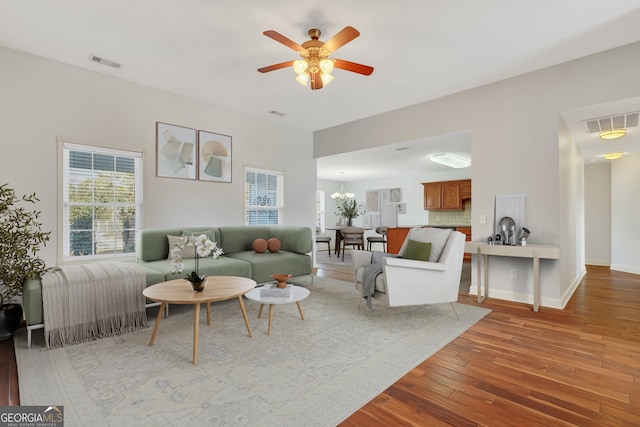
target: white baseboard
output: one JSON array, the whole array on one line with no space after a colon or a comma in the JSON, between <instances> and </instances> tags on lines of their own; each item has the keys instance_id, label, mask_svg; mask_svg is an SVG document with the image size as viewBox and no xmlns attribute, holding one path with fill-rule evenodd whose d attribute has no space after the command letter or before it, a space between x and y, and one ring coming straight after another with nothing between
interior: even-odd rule
<instances>
[{"instance_id":1,"label":"white baseboard","mask_svg":"<svg viewBox=\"0 0 640 427\"><path fill-rule=\"evenodd\" d=\"M610 267L611 270L635 274L640 274L640 267L634 266L628 266L616 264L612 264Z\"/></svg>"},{"instance_id":2,"label":"white baseboard","mask_svg":"<svg viewBox=\"0 0 640 427\"><path fill-rule=\"evenodd\" d=\"M561 298L561 308L564 309L577 288L586 274L587 272L585 267L581 272L576 278L571 285L564 293Z\"/></svg>"},{"instance_id":3,"label":"white baseboard","mask_svg":"<svg viewBox=\"0 0 640 427\"><path fill-rule=\"evenodd\" d=\"M598 266L604 266L609 267L611 264L610 260L589 260L589 259L585 261L585 264L589 265Z\"/></svg>"},{"instance_id":4,"label":"white baseboard","mask_svg":"<svg viewBox=\"0 0 640 427\"><path fill-rule=\"evenodd\" d=\"M527 304L534 306L533 305L533 294L520 293L507 290L495 289L492 290L490 286L489 291L489 297L492 298ZM563 309L560 299L541 296L540 306L557 309ZM477 287L472 285L469 294L473 295L477 295Z\"/></svg>"}]
</instances>

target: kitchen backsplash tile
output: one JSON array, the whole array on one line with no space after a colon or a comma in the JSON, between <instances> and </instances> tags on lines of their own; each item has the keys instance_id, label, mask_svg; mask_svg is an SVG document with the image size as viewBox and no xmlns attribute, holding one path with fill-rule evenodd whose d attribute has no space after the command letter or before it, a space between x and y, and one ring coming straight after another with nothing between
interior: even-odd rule
<instances>
[{"instance_id":1,"label":"kitchen backsplash tile","mask_svg":"<svg viewBox=\"0 0 640 427\"><path fill-rule=\"evenodd\" d=\"M471 226L471 200L464 200L464 210L457 211L453 210L437 211L428 211L428 225L448 226L449 225L454 226L458 225L463 226Z\"/></svg>"}]
</instances>

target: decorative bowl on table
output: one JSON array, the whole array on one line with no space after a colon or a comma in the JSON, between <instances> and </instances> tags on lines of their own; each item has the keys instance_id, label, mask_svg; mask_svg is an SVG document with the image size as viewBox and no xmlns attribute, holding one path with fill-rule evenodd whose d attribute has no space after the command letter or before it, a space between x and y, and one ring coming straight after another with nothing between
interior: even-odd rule
<instances>
[{"instance_id":1,"label":"decorative bowl on table","mask_svg":"<svg viewBox=\"0 0 640 427\"><path fill-rule=\"evenodd\" d=\"M291 274L281 273L279 274L274 274L270 276L277 282L277 287L280 288L286 288L287 283L286 283L288 279L289 279L293 276Z\"/></svg>"}]
</instances>

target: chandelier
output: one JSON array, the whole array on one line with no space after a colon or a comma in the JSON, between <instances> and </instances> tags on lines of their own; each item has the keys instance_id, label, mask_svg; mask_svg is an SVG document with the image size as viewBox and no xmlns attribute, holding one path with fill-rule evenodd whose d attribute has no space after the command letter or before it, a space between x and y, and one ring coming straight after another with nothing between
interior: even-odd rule
<instances>
[{"instance_id":1,"label":"chandelier","mask_svg":"<svg viewBox=\"0 0 640 427\"><path fill-rule=\"evenodd\" d=\"M342 181L341 185L341 189L339 193L335 192L329 196L335 200L343 200L352 199L356 196L352 193L346 193L344 190L344 184ZM341 172L342 176L344 175L344 172Z\"/></svg>"}]
</instances>

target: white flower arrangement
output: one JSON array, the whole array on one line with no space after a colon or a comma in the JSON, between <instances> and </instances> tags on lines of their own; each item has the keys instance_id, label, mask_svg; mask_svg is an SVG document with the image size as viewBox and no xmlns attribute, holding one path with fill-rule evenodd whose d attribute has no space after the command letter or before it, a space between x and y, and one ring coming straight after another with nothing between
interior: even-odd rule
<instances>
[{"instance_id":1,"label":"white flower arrangement","mask_svg":"<svg viewBox=\"0 0 640 427\"><path fill-rule=\"evenodd\" d=\"M224 254L223 249L218 247L216 242L211 241L206 234L202 234L196 237L194 236L182 236L181 240L172 248L170 252L172 265L171 272L174 274L182 272L184 268L182 257L183 250L185 246L190 245L195 246L196 251L195 258L195 271L191 272L186 278L192 282L198 282L204 280L204 275L200 276L198 271L199 265L199 259L207 257L211 255L215 260Z\"/></svg>"}]
</instances>

